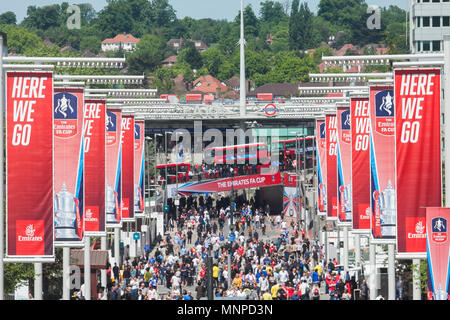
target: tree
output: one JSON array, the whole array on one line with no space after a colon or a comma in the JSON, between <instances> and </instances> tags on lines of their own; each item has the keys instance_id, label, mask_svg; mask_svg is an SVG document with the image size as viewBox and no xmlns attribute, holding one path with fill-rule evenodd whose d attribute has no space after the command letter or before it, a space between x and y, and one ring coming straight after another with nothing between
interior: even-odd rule
<instances>
[{"instance_id":1,"label":"tree","mask_svg":"<svg viewBox=\"0 0 450 320\"><path fill-rule=\"evenodd\" d=\"M244 14L243 12L244 20L244 28L245 38L249 37L247 36L254 37L258 34L258 31L259 21L254 12L251 5L247 5L244 9ZM240 20L241 16L239 11L239 13L235 18L235 25L236 23L239 27L240 25Z\"/></svg>"},{"instance_id":2,"label":"tree","mask_svg":"<svg viewBox=\"0 0 450 320\"><path fill-rule=\"evenodd\" d=\"M191 41L186 41L186 39L183 43L184 48L181 50L178 56L178 60L181 62L185 62L189 64L190 65L192 69L199 69L203 66L202 57L198 51L195 47L195 44Z\"/></svg>"},{"instance_id":3,"label":"tree","mask_svg":"<svg viewBox=\"0 0 450 320\"><path fill-rule=\"evenodd\" d=\"M156 88L160 94L163 93L171 93L175 85L174 79L175 75L174 71L170 68L162 67L163 68L158 68L155 73L155 76L152 83Z\"/></svg>"},{"instance_id":4,"label":"tree","mask_svg":"<svg viewBox=\"0 0 450 320\"><path fill-rule=\"evenodd\" d=\"M153 0L152 5L152 9L154 13L154 24L157 26L162 27L166 27L171 25L176 19L176 13L172 6L169 4L168 0Z\"/></svg>"},{"instance_id":5,"label":"tree","mask_svg":"<svg viewBox=\"0 0 450 320\"><path fill-rule=\"evenodd\" d=\"M170 68L173 70L174 74L178 75L180 74L183 76L185 84L186 90L187 92L192 86L192 84L195 79L194 73L190 65L186 62L177 61L177 63L173 66Z\"/></svg>"},{"instance_id":6,"label":"tree","mask_svg":"<svg viewBox=\"0 0 450 320\"><path fill-rule=\"evenodd\" d=\"M101 43L100 39L95 36L85 36L87 37L83 37L80 42L80 51L85 52L83 51L87 48L94 53L98 54L101 49Z\"/></svg>"},{"instance_id":7,"label":"tree","mask_svg":"<svg viewBox=\"0 0 450 320\"><path fill-rule=\"evenodd\" d=\"M224 62L226 58L225 57L218 48L209 48L209 49L201 53L201 58L203 62L203 66L209 71L207 72L216 78L219 73L220 66L224 63Z\"/></svg>"},{"instance_id":8,"label":"tree","mask_svg":"<svg viewBox=\"0 0 450 320\"><path fill-rule=\"evenodd\" d=\"M294 50L298 49L298 45L300 37L299 30L299 19L300 21L299 12L299 0L293 0L292 4L290 17L289 22L289 48L290 50Z\"/></svg>"},{"instance_id":9,"label":"tree","mask_svg":"<svg viewBox=\"0 0 450 320\"><path fill-rule=\"evenodd\" d=\"M298 15L299 20L296 25L298 28L297 32L298 38L298 49L303 50L311 48L312 40L312 33L313 35L312 29L313 25L312 23L313 15L308 6L307 3L302 3L299 10Z\"/></svg>"},{"instance_id":10,"label":"tree","mask_svg":"<svg viewBox=\"0 0 450 320\"><path fill-rule=\"evenodd\" d=\"M260 18L262 22L269 22L272 24L278 24L282 19L286 17L283 6L280 2L276 2L268 0L265 1L260 3Z\"/></svg>"},{"instance_id":11,"label":"tree","mask_svg":"<svg viewBox=\"0 0 450 320\"><path fill-rule=\"evenodd\" d=\"M99 13L96 23L99 29L102 33L104 37L111 38L115 36L120 33L130 33L133 27L133 14L132 9L129 2L122 0L110 0L107 5Z\"/></svg>"},{"instance_id":12,"label":"tree","mask_svg":"<svg viewBox=\"0 0 450 320\"><path fill-rule=\"evenodd\" d=\"M140 74L144 73L148 74L153 72L160 66L163 59L163 50L165 46L164 41L156 36L147 34L143 36L137 45L136 50L127 56L127 61L129 68L129 73L135 73Z\"/></svg>"},{"instance_id":13,"label":"tree","mask_svg":"<svg viewBox=\"0 0 450 320\"><path fill-rule=\"evenodd\" d=\"M8 11L0 15L0 24L16 24L16 15L15 13L11 11Z\"/></svg>"},{"instance_id":14,"label":"tree","mask_svg":"<svg viewBox=\"0 0 450 320\"><path fill-rule=\"evenodd\" d=\"M58 20L60 13L61 6L57 5L52 5L50 6L46 6L39 8L35 6L29 6L27 9L27 17L22 21L21 26L31 29L39 29L43 30L47 29L52 26L59 26Z\"/></svg>"}]
</instances>

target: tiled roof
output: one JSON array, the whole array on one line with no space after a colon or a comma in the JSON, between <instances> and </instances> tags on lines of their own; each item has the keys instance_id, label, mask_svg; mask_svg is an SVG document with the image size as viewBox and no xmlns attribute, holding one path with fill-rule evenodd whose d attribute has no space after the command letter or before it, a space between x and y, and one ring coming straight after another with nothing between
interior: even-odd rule
<instances>
[{"instance_id":1,"label":"tiled roof","mask_svg":"<svg viewBox=\"0 0 450 320\"><path fill-rule=\"evenodd\" d=\"M106 39L102 41L102 44L113 43L137 43L141 40L137 38L136 38L130 34L126 34L122 33L124 34L119 34L113 38Z\"/></svg>"},{"instance_id":2,"label":"tiled roof","mask_svg":"<svg viewBox=\"0 0 450 320\"><path fill-rule=\"evenodd\" d=\"M193 90L198 91L204 93L210 93L214 94L216 93L218 88L220 88L220 91L223 93L229 90L229 87L225 85L217 79L213 77L210 75L200 77L193 82Z\"/></svg>"}]
</instances>

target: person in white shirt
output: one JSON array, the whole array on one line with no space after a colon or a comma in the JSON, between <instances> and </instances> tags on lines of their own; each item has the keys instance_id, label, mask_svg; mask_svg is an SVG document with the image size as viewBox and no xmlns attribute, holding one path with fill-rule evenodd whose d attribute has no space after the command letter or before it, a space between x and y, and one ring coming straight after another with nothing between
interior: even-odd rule
<instances>
[{"instance_id":1,"label":"person in white shirt","mask_svg":"<svg viewBox=\"0 0 450 320\"><path fill-rule=\"evenodd\" d=\"M285 267L282 267L280 272L279 273L279 277L280 281L284 283L288 282L289 278L289 273L283 268Z\"/></svg>"},{"instance_id":2,"label":"person in white shirt","mask_svg":"<svg viewBox=\"0 0 450 320\"><path fill-rule=\"evenodd\" d=\"M263 274L259 280L259 284L260 290L261 293L266 291L269 290L269 282L266 276L264 275Z\"/></svg>"}]
</instances>

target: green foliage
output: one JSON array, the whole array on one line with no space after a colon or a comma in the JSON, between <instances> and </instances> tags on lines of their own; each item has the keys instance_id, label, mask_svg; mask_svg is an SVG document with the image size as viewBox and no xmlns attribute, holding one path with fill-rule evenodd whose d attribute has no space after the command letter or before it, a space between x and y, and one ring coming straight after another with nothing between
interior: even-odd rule
<instances>
[{"instance_id":1,"label":"green foliage","mask_svg":"<svg viewBox=\"0 0 450 320\"><path fill-rule=\"evenodd\" d=\"M3 24L16 24L16 16L14 12L10 11L9 11L0 15L0 25Z\"/></svg>"},{"instance_id":2,"label":"green foliage","mask_svg":"<svg viewBox=\"0 0 450 320\"><path fill-rule=\"evenodd\" d=\"M33 264L19 263L4 263L4 289L6 294L14 293L15 289L22 283L29 280L34 279L34 269Z\"/></svg>"},{"instance_id":3,"label":"green foliage","mask_svg":"<svg viewBox=\"0 0 450 320\"><path fill-rule=\"evenodd\" d=\"M203 66L205 67L209 74L210 74L215 77L217 77L218 76L221 65L225 62L226 58L218 48L210 48L201 53L201 58L203 62Z\"/></svg>"},{"instance_id":4,"label":"green foliage","mask_svg":"<svg viewBox=\"0 0 450 320\"><path fill-rule=\"evenodd\" d=\"M202 61L202 57L196 48L194 43L190 41L184 41L185 48L180 51L178 56L178 60L181 62L185 62L189 64L190 65L192 69L200 69L203 65Z\"/></svg>"},{"instance_id":5,"label":"green foliage","mask_svg":"<svg viewBox=\"0 0 450 320\"><path fill-rule=\"evenodd\" d=\"M171 68L167 68L163 67L156 70L154 79L153 80L153 84L160 94L165 93L170 93L173 89L175 85L174 80L175 76L176 76L174 72Z\"/></svg>"},{"instance_id":6,"label":"green foliage","mask_svg":"<svg viewBox=\"0 0 450 320\"><path fill-rule=\"evenodd\" d=\"M120 33L130 33L141 40L134 52L129 53L122 51L103 53L108 57L127 57L128 73L146 74L158 83L157 87L167 91L172 85L170 80L180 73L184 76L188 88L194 79L194 68L198 75L210 74L222 81L239 75L240 11L233 21L208 19L178 18L168 0L108 0L104 8L97 13L89 3L78 4L81 10L81 30L69 30L66 25L69 16L67 12L68 2L40 7L29 6L24 20L17 27L15 13L7 12L0 14L0 29L8 33L8 48L18 54L49 56L80 56L86 48L96 54L100 52L102 39L113 37ZM404 53L409 51L408 26L407 12L394 5L382 9L382 30L368 30L366 23L368 17L366 0L320 0L317 15L311 13L306 0L295 0L283 2L272 0L261 0L258 16L249 4L244 10L246 47L246 76L258 85L269 82L285 82L308 81L307 73L315 71L323 55L331 55L332 51L325 43L340 31L345 34L334 44L337 49L347 42L362 47L370 43L388 44L391 53ZM160 70L162 59L178 54L178 64L169 72ZM167 40L183 38L185 46L179 53L172 47L167 45ZM210 48L200 54L189 40L201 40ZM72 46L77 52L60 53L59 47ZM317 48L311 58L303 58L306 50ZM41 41L47 37L57 46L45 46ZM274 38L271 43L267 42L269 34ZM283 64L279 60L285 58L289 61ZM368 67L376 70L388 67Z\"/></svg>"},{"instance_id":7,"label":"green foliage","mask_svg":"<svg viewBox=\"0 0 450 320\"><path fill-rule=\"evenodd\" d=\"M160 66L163 59L163 52L165 45L164 41L160 38L156 36L147 34L142 37L140 41L137 45L135 51L131 53L127 56L127 60L129 72L135 74L140 74L144 73L148 74L153 72Z\"/></svg>"}]
</instances>

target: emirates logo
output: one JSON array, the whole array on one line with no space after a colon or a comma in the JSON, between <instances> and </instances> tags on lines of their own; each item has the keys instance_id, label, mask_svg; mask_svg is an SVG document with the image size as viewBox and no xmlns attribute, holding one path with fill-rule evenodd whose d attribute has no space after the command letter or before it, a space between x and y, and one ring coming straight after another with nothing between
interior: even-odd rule
<instances>
[{"instance_id":1,"label":"emirates logo","mask_svg":"<svg viewBox=\"0 0 450 320\"><path fill-rule=\"evenodd\" d=\"M35 230L33 226L33 224L31 224L27 226L25 232L26 236L31 237L33 237L35 232Z\"/></svg>"},{"instance_id":2,"label":"emirates logo","mask_svg":"<svg viewBox=\"0 0 450 320\"><path fill-rule=\"evenodd\" d=\"M90 209L86 211L86 217L87 219L91 219L92 217L92 212Z\"/></svg>"},{"instance_id":3,"label":"emirates logo","mask_svg":"<svg viewBox=\"0 0 450 320\"><path fill-rule=\"evenodd\" d=\"M415 228L415 232L418 234L423 234L425 230L425 226L423 225L422 221L420 221L416 224Z\"/></svg>"}]
</instances>

